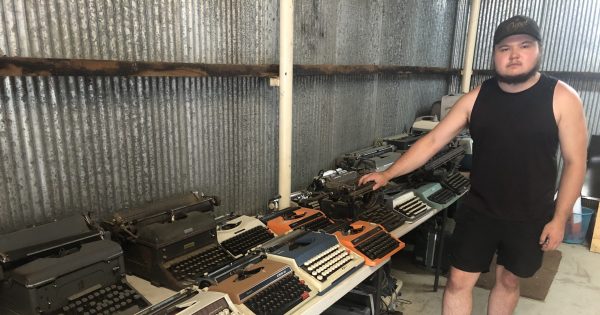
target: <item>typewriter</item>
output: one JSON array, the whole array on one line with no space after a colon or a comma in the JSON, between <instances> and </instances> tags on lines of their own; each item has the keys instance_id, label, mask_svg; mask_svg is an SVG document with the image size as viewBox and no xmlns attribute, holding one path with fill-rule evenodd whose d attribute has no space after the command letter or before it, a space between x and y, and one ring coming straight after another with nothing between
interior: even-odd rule
<instances>
[{"instance_id":1,"label":"typewriter","mask_svg":"<svg viewBox=\"0 0 600 315\"><path fill-rule=\"evenodd\" d=\"M409 190L410 191L404 191L394 195L390 196L387 200L388 209L392 209L404 217L407 223L412 223L420 218L432 210L432 207L426 203L418 196L414 192Z\"/></svg>"},{"instance_id":2,"label":"typewriter","mask_svg":"<svg viewBox=\"0 0 600 315\"><path fill-rule=\"evenodd\" d=\"M0 288L0 309L3 313L16 314L84 314L84 310L90 314L132 314L148 306L149 302L130 286L125 279L125 274L122 248L116 243L104 237L105 233L93 225L87 216L75 215L61 220L3 235L0 239L0 257L4 276Z\"/></svg>"},{"instance_id":3,"label":"typewriter","mask_svg":"<svg viewBox=\"0 0 600 315\"><path fill-rule=\"evenodd\" d=\"M380 190L373 191L373 181L363 185L358 185L358 181L360 177L359 173L355 171L348 171L341 169L326 171L312 181L311 188L317 191L322 191L327 193L327 197L320 201L321 209L328 217L335 219L340 219L344 218L351 219L357 219L359 214L363 211L374 206L374 205L382 200L382 194Z\"/></svg>"},{"instance_id":4,"label":"typewriter","mask_svg":"<svg viewBox=\"0 0 600 315\"><path fill-rule=\"evenodd\" d=\"M455 171L444 178L439 182L443 187L449 190L458 195L461 195L468 191L470 187L470 180L457 171Z\"/></svg>"},{"instance_id":5,"label":"typewriter","mask_svg":"<svg viewBox=\"0 0 600 315\"><path fill-rule=\"evenodd\" d=\"M378 224L384 227L386 231L390 232L404 224L407 218L403 216L387 207L382 202L362 212L358 215L358 219L360 220Z\"/></svg>"},{"instance_id":6,"label":"typewriter","mask_svg":"<svg viewBox=\"0 0 600 315\"><path fill-rule=\"evenodd\" d=\"M290 197L291 201L297 204L298 206L311 209L320 210L320 201L328 196L325 192L318 192L306 190L302 190L291 193Z\"/></svg>"},{"instance_id":7,"label":"typewriter","mask_svg":"<svg viewBox=\"0 0 600 315\"><path fill-rule=\"evenodd\" d=\"M315 293L315 289L311 284L304 281L296 275L291 267L285 264L267 259L264 259L243 269L238 270L235 274L228 278L213 286L209 287L209 291L214 291L228 294L232 301L242 313L247 314L273 315L278 314L292 313L313 297Z\"/></svg>"},{"instance_id":8,"label":"typewriter","mask_svg":"<svg viewBox=\"0 0 600 315\"><path fill-rule=\"evenodd\" d=\"M327 218L321 211L307 208L297 207L291 207L262 217L261 220L266 222L269 229L277 235L283 235L290 231L302 228L315 231L322 230L330 231L330 228L335 229L335 222Z\"/></svg>"},{"instance_id":9,"label":"typewriter","mask_svg":"<svg viewBox=\"0 0 600 315\"><path fill-rule=\"evenodd\" d=\"M395 152L395 146L391 145L383 145L363 149L343 155L336 160L336 166L343 169L352 170L384 171L396 161L400 157L401 153L399 152Z\"/></svg>"},{"instance_id":10,"label":"typewriter","mask_svg":"<svg viewBox=\"0 0 600 315\"><path fill-rule=\"evenodd\" d=\"M413 187L417 187L427 182L443 182L451 175L457 173L457 170L465 154L465 150L464 146L452 143L432 157L431 159L418 169L405 176L412 185Z\"/></svg>"},{"instance_id":11,"label":"typewriter","mask_svg":"<svg viewBox=\"0 0 600 315\"><path fill-rule=\"evenodd\" d=\"M342 245L360 255L365 259L365 264L371 266L375 266L384 262L391 256L405 247L404 243L393 237L380 226L375 224L363 221L357 221L347 226L344 230L340 231L334 233Z\"/></svg>"},{"instance_id":12,"label":"typewriter","mask_svg":"<svg viewBox=\"0 0 600 315\"><path fill-rule=\"evenodd\" d=\"M253 217L243 215L239 216L235 215L226 215L216 219L217 223L217 240L225 249L235 257L238 258L245 254L251 249L273 238L274 236L272 232L268 230L266 226L258 219Z\"/></svg>"},{"instance_id":13,"label":"typewriter","mask_svg":"<svg viewBox=\"0 0 600 315\"><path fill-rule=\"evenodd\" d=\"M177 291L194 284L197 277L214 270L233 261L234 257L218 244L216 233L216 223L211 213L218 201L215 197L207 197L194 192L158 201L132 210L115 213L112 220L103 221L104 226L111 231L114 239L121 243L125 253L125 262L128 272L150 281L154 285L166 287Z\"/></svg>"},{"instance_id":14,"label":"typewriter","mask_svg":"<svg viewBox=\"0 0 600 315\"><path fill-rule=\"evenodd\" d=\"M351 251L340 245L335 236L320 232L296 230L284 236L264 244L262 248L267 254L268 259L281 262L291 266L295 272L322 293L348 275L357 267L364 263L364 259Z\"/></svg>"},{"instance_id":15,"label":"typewriter","mask_svg":"<svg viewBox=\"0 0 600 315\"><path fill-rule=\"evenodd\" d=\"M456 201L462 195L458 195L451 190L442 186L440 183L429 183L422 186L415 190L416 195L418 196L428 204L432 207L438 209L442 209L447 207Z\"/></svg>"},{"instance_id":16,"label":"typewriter","mask_svg":"<svg viewBox=\"0 0 600 315\"><path fill-rule=\"evenodd\" d=\"M219 292L213 292L203 291L193 286L182 290L170 297L154 305L147 307L134 315L214 315L241 315L236 306L232 303L227 294Z\"/></svg>"}]
</instances>

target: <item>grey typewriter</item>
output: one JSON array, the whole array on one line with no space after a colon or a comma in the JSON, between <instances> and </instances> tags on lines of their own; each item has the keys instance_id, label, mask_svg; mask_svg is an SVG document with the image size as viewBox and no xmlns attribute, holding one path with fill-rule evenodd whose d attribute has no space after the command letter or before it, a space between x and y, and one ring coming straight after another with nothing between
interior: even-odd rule
<instances>
[{"instance_id":1,"label":"grey typewriter","mask_svg":"<svg viewBox=\"0 0 600 315\"><path fill-rule=\"evenodd\" d=\"M121 243L125 254L125 264L128 272L150 281L154 285L166 287L175 290L180 290L196 283L196 279L233 261L234 257L218 244L216 234L216 223L212 213L214 206L219 203L216 197L209 197L192 192L148 204L137 208L115 213L112 218L103 222L104 227L112 232L113 239Z\"/></svg>"},{"instance_id":2,"label":"grey typewriter","mask_svg":"<svg viewBox=\"0 0 600 315\"><path fill-rule=\"evenodd\" d=\"M88 218L81 215L76 215L57 221L0 236L0 255L3 276L0 289L0 314L132 314L148 306L148 302L126 282L122 250L119 244L104 238L105 234L98 228L93 226Z\"/></svg>"}]
</instances>

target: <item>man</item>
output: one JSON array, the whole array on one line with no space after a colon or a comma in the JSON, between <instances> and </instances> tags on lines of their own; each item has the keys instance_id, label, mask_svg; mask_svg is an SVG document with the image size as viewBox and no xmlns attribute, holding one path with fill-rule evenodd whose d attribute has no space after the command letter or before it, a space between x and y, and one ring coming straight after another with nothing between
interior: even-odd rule
<instances>
[{"instance_id":1,"label":"man","mask_svg":"<svg viewBox=\"0 0 600 315\"><path fill-rule=\"evenodd\" d=\"M474 141L471 187L455 217L457 222L450 249L450 270L443 301L443 314L470 314L472 309L472 290L481 272L487 272L493 256L497 253L496 282L489 296L488 314L511 314L515 309L519 296L519 279L532 276L541 266L543 251L555 250L563 239L565 224L571 214L573 205L580 194L585 171L587 135L581 100L573 89L563 82L539 73L542 43L536 22L524 16L515 16L499 24L494 35L493 61L496 75L462 97L438 126L418 141L386 171L368 174L359 179L361 184L371 181L375 182L374 189L386 185L390 179L410 172L420 167L468 125ZM558 144L564 161L557 198L554 202Z\"/></svg>"}]
</instances>

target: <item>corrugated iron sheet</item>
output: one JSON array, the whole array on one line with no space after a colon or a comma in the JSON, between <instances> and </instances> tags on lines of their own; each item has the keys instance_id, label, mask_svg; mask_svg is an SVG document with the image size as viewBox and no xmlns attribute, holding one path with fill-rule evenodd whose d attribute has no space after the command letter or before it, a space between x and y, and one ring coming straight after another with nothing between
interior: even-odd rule
<instances>
[{"instance_id":1,"label":"corrugated iron sheet","mask_svg":"<svg viewBox=\"0 0 600 315\"><path fill-rule=\"evenodd\" d=\"M47 78L13 77L2 79L0 117L0 230L10 230L84 210L102 217L119 208L194 189L221 196L223 203L219 211L257 213L277 190L277 88L269 87L265 78L203 78L51 77ZM177 1L171 0L81 2L68 0L48 1L0 0L0 55L28 57L71 58L217 63L269 64L278 62L278 2L242 0ZM331 167L336 156L371 144L375 138L395 134L408 128L415 116L428 113L430 105L447 91L447 79L442 76L350 76L322 77L299 77L294 87L294 155L293 188L302 188L321 169ZM386 64L447 67L455 22L456 2L448 0L374 1L295 1L295 63Z\"/></svg>"},{"instance_id":2,"label":"corrugated iron sheet","mask_svg":"<svg viewBox=\"0 0 600 315\"><path fill-rule=\"evenodd\" d=\"M595 0L566 1L558 0L534 0L530 1L508 0L490 0L481 2L481 8L477 33L476 49L474 63L474 69L491 69L492 47L493 32L500 22L516 14L526 15L537 21L541 30L543 41L543 56L541 70L548 71L600 72L600 6L600 2ZM600 135L600 81L582 79L575 76L558 77L575 88L581 96L588 121L588 133ZM457 30L464 30L464 32L457 32L452 62L452 66L458 68L462 67L464 55L464 42L466 38L466 30L468 21L469 1L461 0L458 5L456 25ZM460 78L453 78L449 91L458 92L460 88ZM482 83L486 76L473 76L470 86L474 87Z\"/></svg>"},{"instance_id":3,"label":"corrugated iron sheet","mask_svg":"<svg viewBox=\"0 0 600 315\"><path fill-rule=\"evenodd\" d=\"M222 211L254 211L276 192L276 117L277 93L263 78L84 78L64 77L28 78L4 78L1 92L2 102L0 113L0 145L2 162L0 166L0 192L3 214L2 225L5 229L48 220L75 212L90 212L99 217L125 206L130 206L193 189L220 196L223 201Z\"/></svg>"}]
</instances>

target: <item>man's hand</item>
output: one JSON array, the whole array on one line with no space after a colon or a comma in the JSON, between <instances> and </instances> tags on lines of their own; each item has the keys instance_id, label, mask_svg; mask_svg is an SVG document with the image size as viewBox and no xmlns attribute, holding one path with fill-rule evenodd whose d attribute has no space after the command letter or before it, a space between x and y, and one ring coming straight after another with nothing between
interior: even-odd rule
<instances>
[{"instance_id":1,"label":"man's hand","mask_svg":"<svg viewBox=\"0 0 600 315\"><path fill-rule=\"evenodd\" d=\"M559 220L554 219L545 225L545 226L541 234L539 242L543 251L548 251L557 249L562 241L564 236L565 224Z\"/></svg>"},{"instance_id":2,"label":"man's hand","mask_svg":"<svg viewBox=\"0 0 600 315\"><path fill-rule=\"evenodd\" d=\"M382 172L374 172L365 175L360 178L358 184L361 185L365 184L371 181L375 183L372 190L376 190L384 186L388 183L390 179Z\"/></svg>"}]
</instances>

